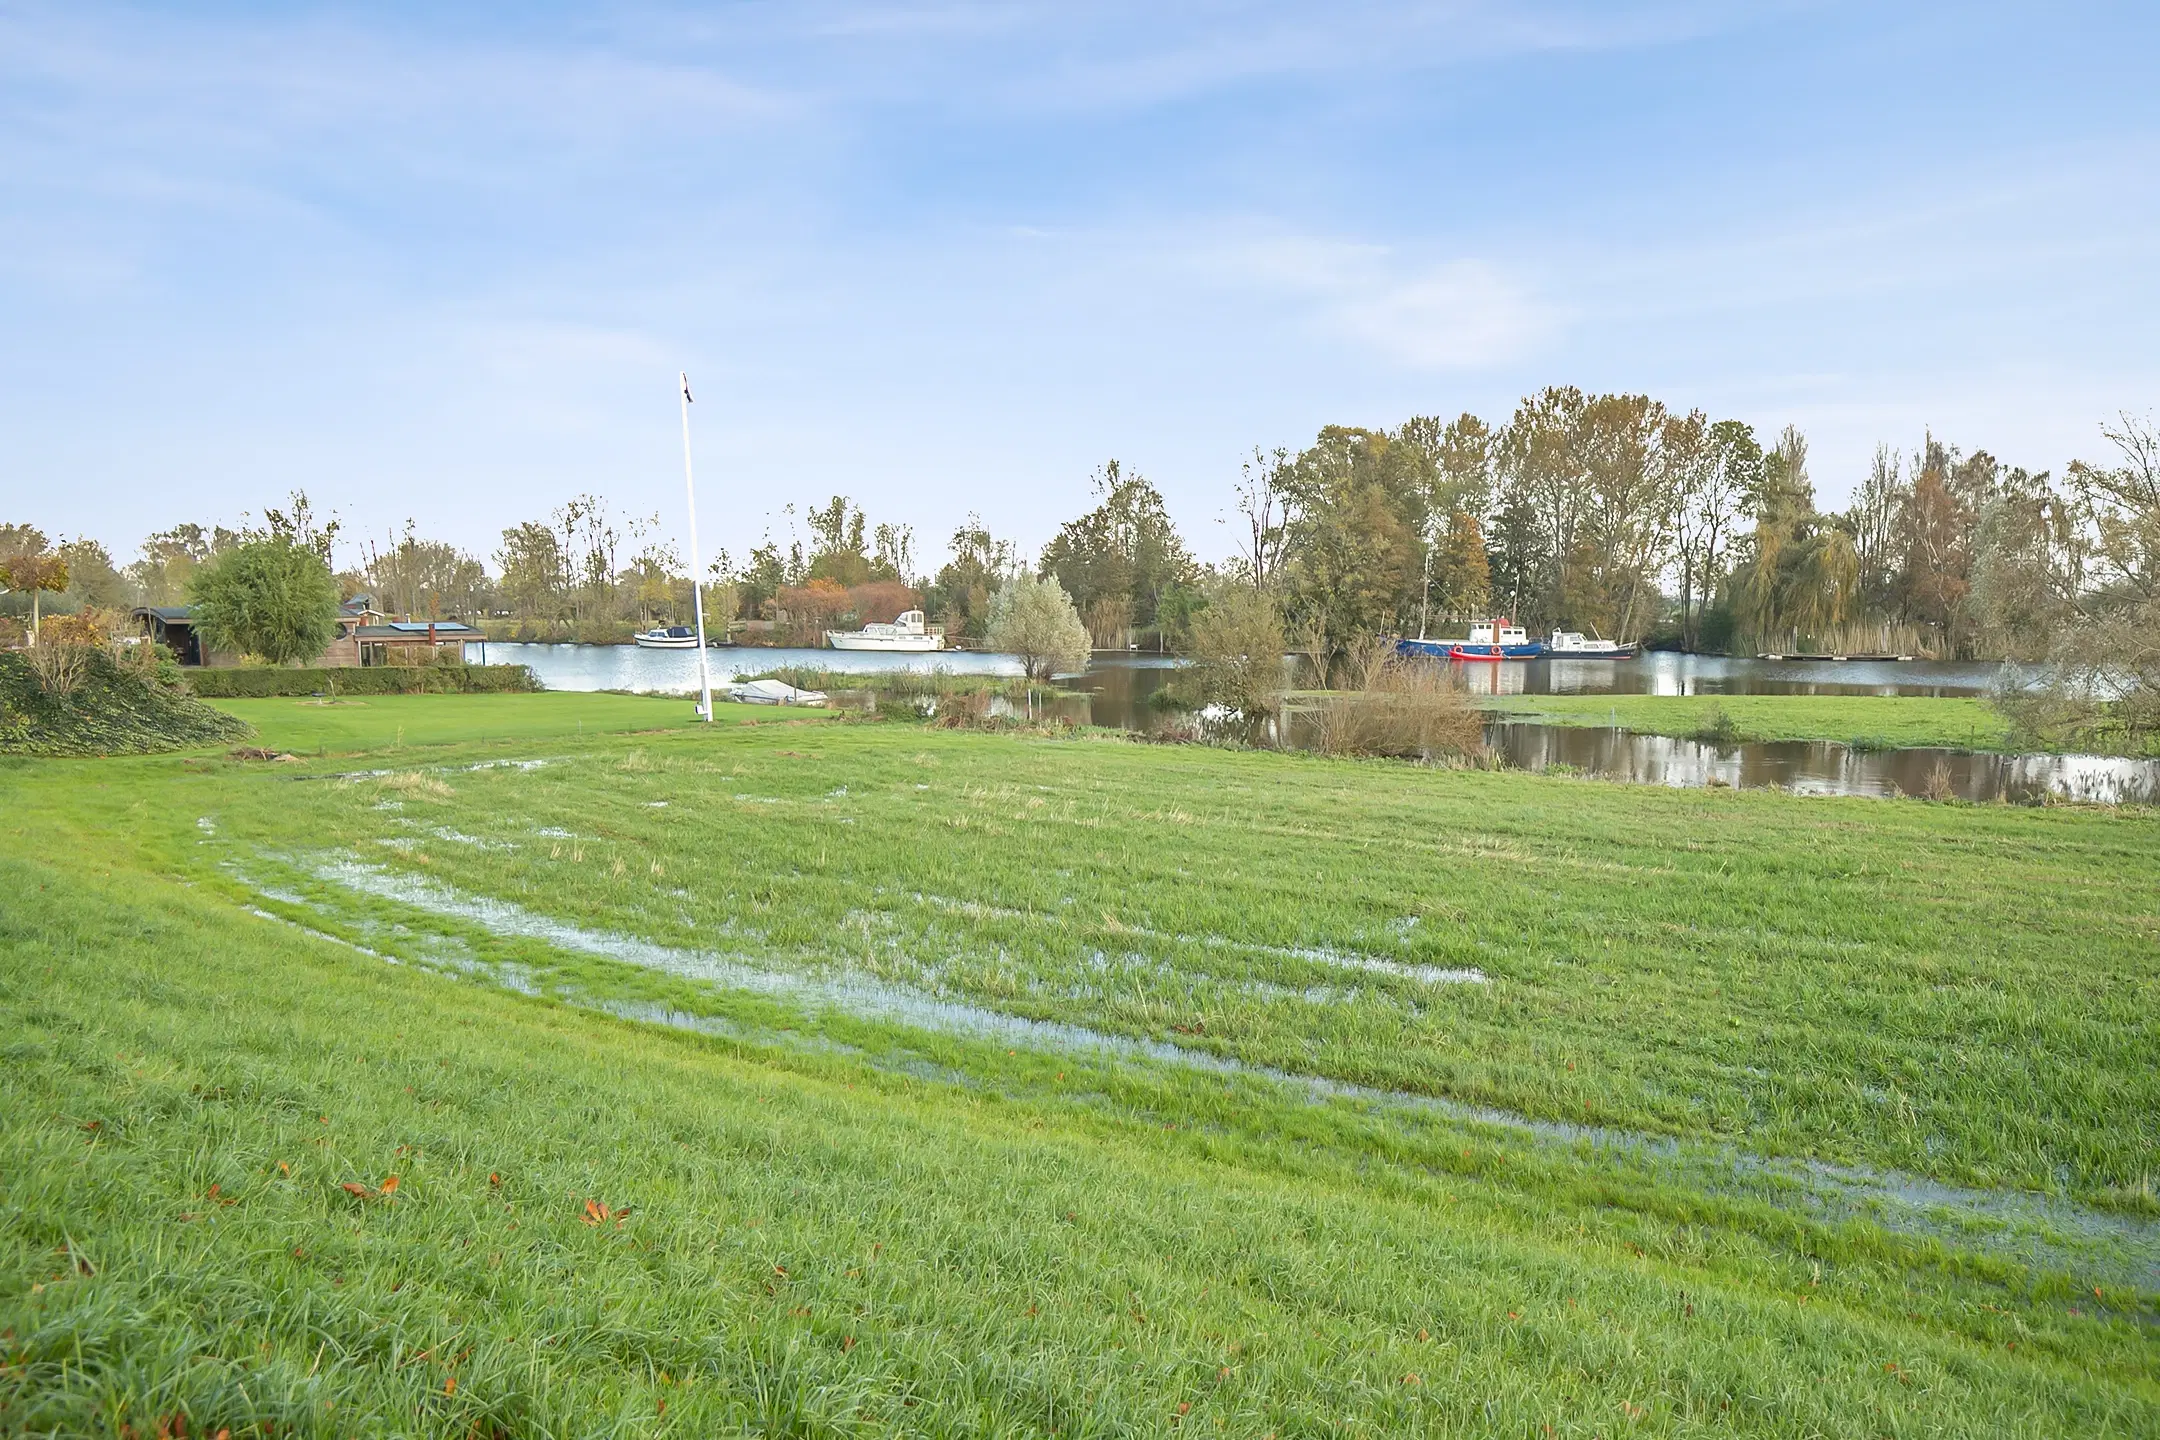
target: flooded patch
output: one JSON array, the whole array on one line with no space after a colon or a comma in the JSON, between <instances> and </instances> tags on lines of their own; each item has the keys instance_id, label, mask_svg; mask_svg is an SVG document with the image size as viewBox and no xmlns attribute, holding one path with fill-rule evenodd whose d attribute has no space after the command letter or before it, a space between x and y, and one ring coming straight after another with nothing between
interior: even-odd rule
<instances>
[{"instance_id":1,"label":"flooded patch","mask_svg":"<svg viewBox=\"0 0 2160 1440\"><path fill-rule=\"evenodd\" d=\"M1387 975L1433 985L1490 984L1490 977L1476 968L1435 967L1323 947L1281 946L1209 934L1191 935L1120 922L1113 925L1114 932L1179 945L1294 960L1332 968ZM1042 912L994 905L916 891L905 896L918 904L974 919L1009 920L1069 928L1069 917Z\"/></svg>"},{"instance_id":2,"label":"flooded patch","mask_svg":"<svg viewBox=\"0 0 2160 1440\"><path fill-rule=\"evenodd\" d=\"M2160 803L2160 761L2084 755L2005 755L1934 749L1865 750L1834 742L1803 741L1720 744L1686 738L1639 734L1613 728L1494 722L1486 726L1487 743L1513 766L1535 772L1559 770L1630 782L1677 787L1782 788L1798 794L1889 797L1920 794L1976 802L2038 803L2053 800L2093 803Z\"/></svg>"},{"instance_id":3,"label":"flooded patch","mask_svg":"<svg viewBox=\"0 0 2160 1440\"><path fill-rule=\"evenodd\" d=\"M1895 1230L2044 1265L2152 1287L2160 1282L2160 1224L2101 1212L2053 1196L1955 1187L1918 1177L1798 1160L1773 1160L1721 1146L1531 1117L1436 1096L1387 1090L1245 1062L1207 1049L1112 1033L1066 1022L1032 1019L852 975L825 978L774 970L748 956L689 950L570 924L506 901L463 893L438 882L344 859L313 866L315 877L348 889L513 936L822 1011L1118 1064L1154 1064L1268 1084L1309 1103L1344 1103L1385 1115L1424 1116L1500 1130L1589 1160L1626 1159L1714 1191L1745 1196L1831 1223L1858 1216ZM713 1032L714 1020L662 1006L636 1011L636 1017ZM603 1009L617 1002L570 997Z\"/></svg>"},{"instance_id":4,"label":"flooded patch","mask_svg":"<svg viewBox=\"0 0 2160 1440\"><path fill-rule=\"evenodd\" d=\"M448 842L489 851L504 851L515 850L519 847L513 842L491 840L466 834L444 826L436 826L429 831L432 835Z\"/></svg>"}]
</instances>

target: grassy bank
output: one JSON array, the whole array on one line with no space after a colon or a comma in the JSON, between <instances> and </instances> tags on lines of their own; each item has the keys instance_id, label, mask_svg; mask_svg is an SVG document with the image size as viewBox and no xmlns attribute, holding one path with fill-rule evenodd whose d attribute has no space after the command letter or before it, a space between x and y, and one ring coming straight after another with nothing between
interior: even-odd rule
<instances>
[{"instance_id":1,"label":"grassy bank","mask_svg":"<svg viewBox=\"0 0 2160 1440\"><path fill-rule=\"evenodd\" d=\"M274 1419L279 1433L873 1433L2138 1434L2160 1425L2160 1231L2154 1224L2160 816L1678 792L1289 756L815 722L605 734L563 727L400 750L395 739L476 699L414 697L344 717L366 758L259 767L216 757L15 764L1 770L0 1032L0 1430L153 1430L181 1410L193 1435Z\"/></svg>"},{"instance_id":2,"label":"grassy bank","mask_svg":"<svg viewBox=\"0 0 2160 1440\"><path fill-rule=\"evenodd\" d=\"M2012 748L2010 725L1985 701L1977 698L1884 696L1772 696L1524 695L1478 698L1477 703L1495 716L1572 726L1615 726L1640 733L1684 737L1720 737L1733 741L1831 741L1869 749L1920 747L1996 751Z\"/></svg>"}]
</instances>

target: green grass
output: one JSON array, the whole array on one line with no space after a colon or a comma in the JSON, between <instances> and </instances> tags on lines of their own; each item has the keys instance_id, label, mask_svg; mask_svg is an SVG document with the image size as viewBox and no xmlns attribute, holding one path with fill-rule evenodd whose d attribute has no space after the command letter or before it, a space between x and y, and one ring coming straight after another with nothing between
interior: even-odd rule
<instances>
[{"instance_id":1,"label":"green grass","mask_svg":"<svg viewBox=\"0 0 2160 1440\"><path fill-rule=\"evenodd\" d=\"M423 746L470 742L531 741L592 734L680 729L698 724L691 699L604 693L559 692L538 694L386 695L324 703L308 699L220 699L208 703L253 725L267 748L308 753L350 754L377 747ZM715 703L715 725L733 725L822 718L822 711Z\"/></svg>"},{"instance_id":2,"label":"green grass","mask_svg":"<svg viewBox=\"0 0 2160 1440\"><path fill-rule=\"evenodd\" d=\"M0 765L0 1394L0 1431L115 1432L185 1411L190 1435L272 1419L280 1433L1546 1434L2142 1434L2160 1426L2160 1237L2150 1191L2160 1167L2160 816L1691 792L1108 741L977 735L845 722L479 742L267 767L208 757ZM961 1006L1199 1051L1217 1068L1120 1055L1061 1031L1007 1036L950 1027ZM1799 1162L1852 1163L1958 1185L2054 1189L2049 1203L1939 1195L1933 1208ZM1419 1094L1603 1129L1603 1145L1410 1103ZM352 741L376 744L475 697L415 697L416 709L356 718ZM1319 1098L1261 1067L1396 1093ZM1407 966L1480 969L1485 985L1418 978ZM715 982L723 962L771 979L761 992ZM588 1226L588 1199L631 1214Z\"/></svg>"},{"instance_id":3,"label":"green grass","mask_svg":"<svg viewBox=\"0 0 2160 1440\"><path fill-rule=\"evenodd\" d=\"M1871 749L1920 747L1991 751L2012 748L2010 725L1983 699L1952 697L1866 696L1770 696L1526 695L1478 698L1478 705L1499 716L1570 726L1615 726L1640 733L1687 737L1706 731L1720 712L1729 719L1731 736L1738 741L1833 741Z\"/></svg>"}]
</instances>

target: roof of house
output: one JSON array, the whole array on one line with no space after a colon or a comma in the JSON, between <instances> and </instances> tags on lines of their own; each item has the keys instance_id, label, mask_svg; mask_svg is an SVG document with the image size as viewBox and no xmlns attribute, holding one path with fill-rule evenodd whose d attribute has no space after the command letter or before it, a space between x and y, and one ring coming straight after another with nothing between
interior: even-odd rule
<instances>
[{"instance_id":1,"label":"roof of house","mask_svg":"<svg viewBox=\"0 0 2160 1440\"><path fill-rule=\"evenodd\" d=\"M432 630L439 639L453 639L481 634L477 629L455 621L420 622L416 621L400 621L377 625L365 625L358 627L355 633L360 639L425 639Z\"/></svg>"},{"instance_id":2,"label":"roof of house","mask_svg":"<svg viewBox=\"0 0 2160 1440\"><path fill-rule=\"evenodd\" d=\"M164 623L190 623L192 619L192 608L183 606L179 607L165 607L143 606L135 608L132 613L135 618L153 617Z\"/></svg>"}]
</instances>

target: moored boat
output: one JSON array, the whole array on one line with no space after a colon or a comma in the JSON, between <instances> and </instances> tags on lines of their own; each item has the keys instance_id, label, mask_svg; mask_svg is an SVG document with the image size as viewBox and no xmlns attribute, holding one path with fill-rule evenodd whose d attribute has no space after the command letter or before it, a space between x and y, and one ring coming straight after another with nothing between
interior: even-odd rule
<instances>
[{"instance_id":1,"label":"moored boat","mask_svg":"<svg viewBox=\"0 0 2160 1440\"><path fill-rule=\"evenodd\" d=\"M901 613L892 623L874 622L855 632L827 631L825 637L828 645L837 650L902 652L915 653L937 651L943 648L944 630L940 627L927 626L922 610L912 610Z\"/></svg>"},{"instance_id":2,"label":"moored boat","mask_svg":"<svg viewBox=\"0 0 2160 1440\"><path fill-rule=\"evenodd\" d=\"M1598 636L1556 630L1545 646L1545 653L1553 658L1622 660L1634 658L1639 651L1636 645L1606 640Z\"/></svg>"},{"instance_id":3,"label":"moored boat","mask_svg":"<svg viewBox=\"0 0 2160 1440\"><path fill-rule=\"evenodd\" d=\"M1545 648L1542 642L1531 638L1523 626L1501 619L1473 624L1466 640L1449 643L1448 654L1454 660L1496 661L1506 659L1531 659L1543 655Z\"/></svg>"},{"instance_id":4,"label":"moored boat","mask_svg":"<svg viewBox=\"0 0 2160 1440\"><path fill-rule=\"evenodd\" d=\"M635 633L632 637L636 645L643 648L678 649L698 649L698 640L694 628L677 625Z\"/></svg>"}]
</instances>

